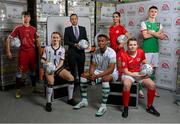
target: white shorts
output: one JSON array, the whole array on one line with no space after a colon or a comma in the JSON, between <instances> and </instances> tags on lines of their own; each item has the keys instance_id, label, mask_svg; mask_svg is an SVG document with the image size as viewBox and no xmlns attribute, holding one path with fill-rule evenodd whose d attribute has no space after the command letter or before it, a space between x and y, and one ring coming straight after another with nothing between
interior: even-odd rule
<instances>
[{"instance_id":1,"label":"white shorts","mask_svg":"<svg viewBox=\"0 0 180 124\"><path fill-rule=\"evenodd\" d=\"M137 79L131 76L123 74L122 76L122 80L126 79L124 78L130 79L134 84L135 81L139 83L143 83L142 82L143 79L139 78Z\"/></svg>"},{"instance_id":2,"label":"white shorts","mask_svg":"<svg viewBox=\"0 0 180 124\"><path fill-rule=\"evenodd\" d=\"M117 81L118 79L118 71L114 71L111 75L113 77L113 81ZM102 73L104 71L99 71L101 70L96 69L94 73L96 75ZM100 80L101 80L101 79L100 78Z\"/></svg>"},{"instance_id":3,"label":"white shorts","mask_svg":"<svg viewBox=\"0 0 180 124\"><path fill-rule=\"evenodd\" d=\"M147 62L155 67L158 67L159 65L159 53L145 53L146 58Z\"/></svg>"}]
</instances>

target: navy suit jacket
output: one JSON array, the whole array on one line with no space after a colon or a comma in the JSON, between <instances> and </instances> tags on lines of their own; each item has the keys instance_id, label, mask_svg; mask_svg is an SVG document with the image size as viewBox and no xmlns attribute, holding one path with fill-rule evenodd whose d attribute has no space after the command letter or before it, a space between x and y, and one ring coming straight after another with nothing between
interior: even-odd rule
<instances>
[{"instance_id":1,"label":"navy suit jacket","mask_svg":"<svg viewBox=\"0 0 180 124\"><path fill-rule=\"evenodd\" d=\"M64 43L69 46L68 51L71 52L79 52L77 53L82 52L84 52L84 50L81 50L77 48L73 45L75 45L75 43L77 43L82 39L88 40L87 37L86 31L85 27L81 26L77 26L79 27L79 36L77 40L76 38L73 31L73 27L71 25L70 27L66 27L65 29L64 38Z\"/></svg>"}]
</instances>

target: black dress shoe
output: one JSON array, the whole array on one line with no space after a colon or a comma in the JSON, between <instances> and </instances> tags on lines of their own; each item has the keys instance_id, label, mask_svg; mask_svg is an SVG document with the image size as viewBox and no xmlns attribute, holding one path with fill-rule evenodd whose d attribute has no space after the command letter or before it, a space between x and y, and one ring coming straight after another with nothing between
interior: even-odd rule
<instances>
[{"instance_id":1,"label":"black dress shoe","mask_svg":"<svg viewBox=\"0 0 180 124\"><path fill-rule=\"evenodd\" d=\"M128 107L124 107L124 109L122 115L123 118L127 118L128 116Z\"/></svg>"},{"instance_id":2,"label":"black dress shoe","mask_svg":"<svg viewBox=\"0 0 180 124\"><path fill-rule=\"evenodd\" d=\"M77 104L73 98L69 100L66 102L70 105L75 106Z\"/></svg>"},{"instance_id":3,"label":"black dress shoe","mask_svg":"<svg viewBox=\"0 0 180 124\"><path fill-rule=\"evenodd\" d=\"M52 106L52 104L50 103L46 103L46 104L45 108L47 112L51 112L52 110L51 104Z\"/></svg>"},{"instance_id":4,"label":"black dress shoe","mask_svg":"<svg viewBox=\"0 0 180 124\"><path fill-rule=\"evenodd\" d=\"M160 113L152 106L149 107L145 110L149 113L154 115L158 117L160 116Z\"/></svg>"}]
</instances>

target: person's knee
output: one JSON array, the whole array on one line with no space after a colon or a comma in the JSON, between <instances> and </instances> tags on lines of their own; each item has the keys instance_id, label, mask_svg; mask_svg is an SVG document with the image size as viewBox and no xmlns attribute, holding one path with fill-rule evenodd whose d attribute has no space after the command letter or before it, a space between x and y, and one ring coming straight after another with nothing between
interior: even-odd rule
<instances>
[{"instance_id":1,"label":"person's knee","mask_svg":"<svg viewBox=\"0 0 180 124\"><path fill-rule=\"evenodd\" d=\"M125 91L129 91L131 87L131 82L127 81L124 81L123 84L123 90Z\"/></svg>"},{"instance_id":2,"label":"person's knee","mask_svg":"<svg viewBox=\"0 0 180 124\"><path fill-rule=\"evenodd\" d=\"M112 81L113 78L110 76L104 76L103 78L102 76L102 81L107 82Z\"/></svg>"},{"instance_id":3,"label":"person's knee","mask_svg":"<svg viewBox=\"0 0 180 124\"><path fill-rule=\"evenodd\" d=\"M54 85L54 82L52 81L48 81L48 85Z\"/></svg>"},{"instance_id":4,"label":"person's knee","mask_svg":"<svg viewBox=\"0 0 180 124\"><path fill-rule=\"evenodd\" d=\"M70 74L67 78L67 81L72 81L70 82L74 81L74 77L71 75Z\"/></svg>"},{"instance_id":5,"label":"person's knee","mask_svg":"<svg viewBox=\"0 0 180 124\"><path fill-rule=\"evenodd\" d=\"M47 80L49 85L54 85L54 78L50 77L46 77Z\"/></svg>"},{"instance_id":6,"label":"person's knee","mask_svg":"<svg viewBox=\"0 0 180 124\"><path fill-rule=\"evenodd\" d=\"M149 84L149 89L150 89L154 90L155 88L155 83L153 82Z\"/></svg>"},{"instance_id":7,"label":"person's knee","mask_svg":"<svg viewBox=\"0 0 180 124\"><path fill-rule=\"evenodd\" d=\"M80 82L83 83L88 81L87 78L81 77L80 78Z\"/></svg>"}]
</instances>

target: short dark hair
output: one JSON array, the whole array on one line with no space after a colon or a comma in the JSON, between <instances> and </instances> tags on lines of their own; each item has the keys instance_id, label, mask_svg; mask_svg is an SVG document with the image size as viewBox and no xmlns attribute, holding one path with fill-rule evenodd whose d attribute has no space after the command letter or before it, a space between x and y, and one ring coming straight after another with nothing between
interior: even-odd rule
<instances>
[{"instance_id":1,"label":"short dark hair","mask_svg":"<svg viewBox=\"0 0 180 124\"><path fill-rule=\"evenodd\" d=\"M26 15L30 16L30 12L27 11L23 11L21 14L22 16Z\"/></svg>"},{"instance_id":2,"label":"short dark hair","mask_svg":"<svg viewBox=\"0 0 180 124\"><path fill-rule=\"evenodd\" d=\"M76 16L78 19L78 15L74 13L70 15L70 20L72 16Z\"/></svg>"},{"instance_id":3,"label":"short dark hair","mask_svg":"<svg viewBox=\"0 0 180 124\"><path fill-rule=\"evenodd\" d=\"M155 6L151 6L149 9L150 12L151 9L155 9L157 10L159 9Z\"/></svg>"},{"instance_id":4,"label":"short dark hair","mask_svg":"<svg viewBox=\"0 0 180 124\"><path fill-rule=\"evenodd\" d=\"M109 39L109 37L107 35L103 34L99 34L97 38L102 37L106 38L107 42Z\"/></svg>"},{"instance_id":5,"label":"short dark hair","mask_svg":"<svg viewBox=\"0 0 180 124\"><path fill-rule=\"evenodd\" d=\"M127 42L127 46L128 45L130 41L137 41L137 45L138 43L138 42L136 38L134 37L130 38L129 38Z\"/></svg>"},{"instance_id":6,"label":"short dark hair","mask_svg":"<svg viewBox=\"0 0 180 124\"><path fill-rule=\"evenodd\" d=\"M60 33L58 32L53 32L52 31L51 38L53 34L57 34L61 37L62 37Z\"/></svg>"},{"instance_id":7,"label":"short dark hair","mask_svg":"<svg viewBox=\"0 0 180 124\"><path fill-rule=\"evenodd\" d=\"M117 14L120 18L121 16L120 12L117 11L113 13L114 14L112 15Z\"/></svg>"}]
</instances>

